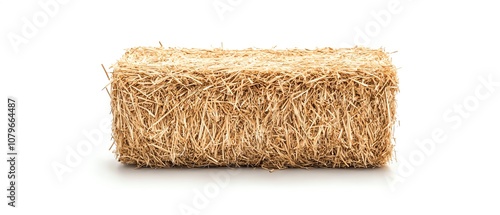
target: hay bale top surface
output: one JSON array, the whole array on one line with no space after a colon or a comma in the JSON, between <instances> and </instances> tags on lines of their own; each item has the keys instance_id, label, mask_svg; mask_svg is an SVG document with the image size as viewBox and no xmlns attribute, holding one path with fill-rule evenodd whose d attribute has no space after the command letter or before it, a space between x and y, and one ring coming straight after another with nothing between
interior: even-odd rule
<instances>
[{"instance_id":1,"label":"hay bale top surface","mask_svg":"<svg viewBox=\"0 0 500 215\"><path fill-rule=\"evenodd\" d=\"M139 70L146 73L155 73L162 72L166 73L179 72L187 74L194 74L220 72L233 72L262 75L270 73L293 77L298 74L302 75L324 73L332 77L337 74L371 76L394 76L395 70L387 53L380 49L371 49L359 47L338 49L324 48L311 50L297 49L278 50L272 49L246 49L242 50L206 49L185 49L154 47L137 47L128 49L121 59L114 66L115 70L125 71L129 69L135 71ZM356 74L358 72L367 74Z\"/></svg>"}]
</instances>

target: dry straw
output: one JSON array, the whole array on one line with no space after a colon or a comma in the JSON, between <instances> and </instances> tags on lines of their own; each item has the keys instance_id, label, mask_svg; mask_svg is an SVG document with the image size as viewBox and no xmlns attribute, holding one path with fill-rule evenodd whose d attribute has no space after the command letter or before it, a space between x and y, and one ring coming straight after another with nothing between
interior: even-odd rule
<instances>
[{"instance_id":1,"label":"dry straw","mask_svg":"<svg viewBox=\"0 0 500 215\"><path fill-rule=\"evenodd\" d=\"M398 81L396 71L388 54L381 49L356 48L338 49L325 48L312 50L294 49L282 50L248 49L244 50L159 48L151 47L130 48L114 66L111 79L111 103L113 118L113 135L116 145L116 154L119 161L141 167L196 167L225 166L238 167L247 166L277 169L292 167L380 167L391 159L393 149L392 130L395 120L396 101L395 96L398 91Z\"/></svg>"}]
</instances>

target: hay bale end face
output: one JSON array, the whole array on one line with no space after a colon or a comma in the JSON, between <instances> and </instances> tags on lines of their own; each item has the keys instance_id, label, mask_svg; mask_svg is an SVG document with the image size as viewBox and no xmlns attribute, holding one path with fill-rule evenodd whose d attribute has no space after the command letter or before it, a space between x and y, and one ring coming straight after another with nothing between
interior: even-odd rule
<instances>
[{"instance_id":1,"label":"hay bale end face","mask_svg":"<svg viewBox=\"0 0 500 215\"><path fill-rule=\"evenodd\" d=\"M398 91L398 81L396 71L387 53L380 49L355 48L337 49L326 48L311 50L292 49L288 50L265 50L261 49L231 50L215 49L211 50L143 47L129 49L113 67L111 82L111 103L113 118L113 137L116 144L116 154L119 161L123 163L149 167L170 167L247 166L277 169L292 167L380 167L391 159L393 149L392 135L396 106L395 96Z\"/></svg>"}]
</instances>

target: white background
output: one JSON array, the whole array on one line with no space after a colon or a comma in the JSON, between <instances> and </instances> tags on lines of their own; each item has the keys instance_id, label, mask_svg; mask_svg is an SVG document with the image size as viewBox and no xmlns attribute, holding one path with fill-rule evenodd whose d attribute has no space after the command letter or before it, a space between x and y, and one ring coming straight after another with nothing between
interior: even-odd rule
<instances>
[{"instance_id":1,"label":"white background","mask_svg":"<svg viewBox=\"0 0 500 215\"><path fill-rule=\"evenodd\" d=\"M0 5L0 37L1 111L7 115L6 96L15 96L18 100L18 147L20 155L18 163L18 209L7 208L7 162L0 162L1 214L43 213L60 214L116 213L145 214L290 214L374 214L435 214L439 213L498 214L500 144L499 137L500 83L498 6L495 1L412 1L408 0L380 1L268 1L264 0L240 1L213 0L195 1L60 1L46 11L42 5L50 0L23 1L1 0ZM109 126L104 125L111 120L108 94L101 89L108 83L100 64L110 66L123 54L125 48L136 46L159 46L158 40L165 46L203 48L220 47L222 43L225 48L292 48L339 47L361 45L393 51L393 63L399 68L400 90L398 97L398 115L399 125L396 129L396 160L383 169L293 169L273 172L257 169L137 169L120 165L109 148L111 144ZM85 153L77 152L78 148L88 142L95 143ZM68 171L57 174L53 166L65 165ZM6 133L7 116L3 116L0 131ZM34 25L36 31L22 32L29 25ZM74 151L81 158L67 161ZM6 139L1 151L6 156ZM484 83L493 80L488 89Z\"/></svg>"}]
</instances>

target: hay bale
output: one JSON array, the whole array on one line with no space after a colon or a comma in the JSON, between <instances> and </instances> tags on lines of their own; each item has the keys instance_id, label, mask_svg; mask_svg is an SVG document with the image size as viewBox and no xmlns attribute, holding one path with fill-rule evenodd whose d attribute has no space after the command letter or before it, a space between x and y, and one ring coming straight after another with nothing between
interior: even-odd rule
<instances>
[{"instance_id":1,"label":"hay bale","mask_svg":"<svg viewBox=\"0 0 500 215\"><path fill-rule=\"evenodd\" d=\"M111 83L111 103L113 118L113 137L115 141L117 159L121 162L142 167L170 167L247 166L280 169L290 167L380 167L391 159L393 149L392 136L396 105L395 96L398 91L398 82L396 71L387 53L380 49L376 50L358 47L345 49L326 48L311 50L294 49L290 50L216 50L139 47L128 50L113 67Z\"/></svg>"}]
</instances>

